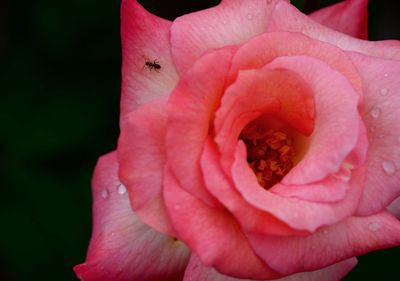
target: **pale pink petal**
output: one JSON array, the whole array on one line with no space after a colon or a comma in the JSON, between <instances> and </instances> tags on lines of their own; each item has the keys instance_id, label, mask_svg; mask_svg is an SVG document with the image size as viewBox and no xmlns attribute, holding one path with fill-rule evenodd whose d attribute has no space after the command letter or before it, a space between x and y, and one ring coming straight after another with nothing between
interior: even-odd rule
<instances>
[{"instance_id":1,"label":"pale pink petal","mask_svg":"<svg viewBox=\"0 0 400 281\"><path fill-rule=\"evenodd\" d=\"M239 226L230 214L226 210L213 208L208 206L196 198L179 186L180 185L166 166L164 182L164 195L168 211L177 233L178 238L186 243L201 259L204 264L216 267L220 272L241 278L246 277L255 279L260 278L275 278L278 276L255 256Z\"/></svg>"},{"instance_id":2,"label":"pale pink petal","mask_svg":"<svg viewBox=\"0 0 400 281\"><path fill-rule=\"evenodd\" d=\"M383 209L392 201L400 195L400 153L399 149L400 143L400 75L400 62L396 61L369 57L351 52L351 59L357 67L363 80L365 97L365 112L364 121L368 129L369 148L367 158L367 174L365 186L359 209L359 214L364 215L375 213Z\"/></svg>"},{"instance_id":3,"label":"pale pink petal","mask_svg":"<svg viewBox=\"0 0 400 281\"><path fill-rule=\"evenodd\" d=\"M81 280L90 281L108 281L112 280L127 281L135 280L148 281L157 281L161 280L172 281L180 280L183 275L190 253L186 246L172 237L159 233L150 228L141 222L131 209L127 193L121 189L121 183L118 179L118 171L117 154L113 152L100 158L96 166L92 182L93 204L93 232L85 262L74 267L74 271Z\"/></svg>"},{"instance_id":4,"label":"pale pink petal","mask_svg":"<svg viewBox=\"0 0 400 281\"><path fill-rule=\"evenodd\" d=\"M246 158L246 149L243 142L239 141L237 148L236 156L232 168L232 177L236 188L247 202L257 209L270 213L291 227L298 230L304 230L312 232L324 225L330 225L338 222L352 215L357 208L359 199L361 195L364 181L365 169L361 168L352 172L351 180L347 178L349 187L345 198L341 201L329 203L323 203L307 201L294 198L288 198L262 188L258 183L255 175L247 163Z\"/></svg>"},{"instance_id":5,"label":"pale pink petal","mask_svg":"<svg viewBox=\"0 0 400 281\"><path fill-rule=\"evenodd\" d=\"M387 208L390 213L391 213L399 219L400 219L400 197L396 198Z\"/></svg>"},{"instance_id":6,"label":"pale pink petal","mask_svg":"<svg viewBox=\"0 0 400 281\"><path fill-rule=\"evenodd\" d=\"M168 96L178 80L178 76L171 56L170 43L170 32L171 22L157 17L149 13L135 0L123 0L121 6L121 26L122 48L122 85L121 108L121 124L123 125L124 119L127 114L139 106L161 96ZM151 69L145 65L146 61L151 62L157 61L161 67L159 70Z\"/></svg>"},{"instance_id":7,"label":"pale pink petal","mask_svg":"<svg viewBox=\"0 0 400 281\"><path fill-rule=\"evenodd\" d=\"M166 98L161 98L143 106L127 115L124 129L121 133L118 144L118 156L120 164L119 174L122 181L128 190L131 204L134 211L140 217L142 221L159 231L167 234L174 235L174 231L169 221L165 208L162 195L162 186L163 168L166 161L165 150L165 138L167 121L166 110Z\"/></svg>"},{"instance_id":8,"label":"pale pink petal","mask_svg":"<svg viewBox=\"0 0 400 281\"><path fill-rule=\"evenodd\" d=\"M176 19L173 24L171 30L171 37L172 53L179 72L181 74L187 71L191 66L207 49L218 48L229 45L235 45L242 44L251 38L266 31L270 16L274 6L280 0L254 0L250 1L244 0L224 0L218 6L208 9L186 15ZM219 65L218 60L215 65Z\"/></svg>"},{"instance_id":9,"label":"pale pink petal","mask_svg":"<svg viewBox=\"0 0 400 281\"><path fill-rule=\"evenodd\" d=\"M168 164L173 172L176 176L182 188L199 198L211 206L216 206L217 202L204 187L199 161L203 144L211 129L214 113L219 104L225 88L226 78L231 62L232 56L235 50L229 47L215 51L210 51L197 61L193 66L182 78L170 98L168 104L168 126L166 140Z\"/></svg>"},{"instance_id":10,"label":"pale pink petal","mask_svg":"<svg viewBox=\"0 0 400 281\"><path fill-rule=\"evenodd\" d=\"M319 10L309 15L310 18L318 22L323 25L336 30L344 33L348 35L362 39L368 39L368 0L346 0L339 3L327 7Z\"/></svg>"},{"instance_id":11,"label":"pale pink petal","mask_svg":"<svg viewBox=\"0 0 400 281\"><path fill-rule=\"evenodd\" d=\"M254 249L259 256L273 268L282 274L290 274L303 271L309 271L318 269L348 258L364 254L374 250L392 247L400 245L400 222L388 213L384 212L372 216L364 217L351 217L337 224L327 227L323 227L310 236L304 237L287 237L271 236L252 234L247 235Z\"/></svg>"},{"instance_id":12,"label":"pale pink petal","mask_svg":"<svg viewBox=\"0 0 400 281\"><path fill-rule=\"evenodd\" d=\"M287 185L294 184L305 184L324 179L328 175L338 172L344 160L353 149L357 143L360 123L359 114L357 110L359 98L352 86L346 78L323 62L312 57L300 56L289 56L275 59L274 61L267 65L267 69L286 69L294 72L307 82L314 93L315 113L315 127L313 133L309 138L310 142L307 152L301 161L283 178L282 183Z\"/></svg>"},{"instance_id":13,"label":"pale pink petal","mask_svg":"<svg viewBox=\"0 0 400 281\"><path fill-rule=\"evenodd\" d=\"M206 186L212 195L216 197L235 217L241 226L245 231L259 233L290 236L291 235L304 235L309 233L305 231L299 231L290 227L286 224L270 214L257 209L245 201L225 175L219 162L220 158L216 144L209 137L204 146L201 161L201 166L203 173Z\"/></svg>"},{"instance_id":14,"label":"pale pink petal","mask_svg":"<svg viewBox=\"0 0 400 281\"><path fill-rule=\"evenodd\" d=\"M400 59L400 41L383 41L375 42L358 39L336 31L322 25L314 21L307 16L298 11L295 7L283 1L279 1L276 5L271 17L271 21L267 31L281 31L300 32L309 36L312 38L329 43L347 51L354 51L373 56L385 58Z\"/></svg>"},{"instance_id":15,"label":"pale pink petal","mask_svg":"<svg viewBox=\"0 0 400 281\"><path fill-rule=\"evenodd\" d=\"M338 281L342 279L357 263L357 258L351 258L313 272L308 272L298 273L293 275L278 279L274 279L274 281ZM201 261L196 255L192 254L191 258L185 272L185 275L183 281L252 281L248 279L239 279L222 274L215 270L214 268L205 266L201 263Z\"/></svg>"}]
</instances>

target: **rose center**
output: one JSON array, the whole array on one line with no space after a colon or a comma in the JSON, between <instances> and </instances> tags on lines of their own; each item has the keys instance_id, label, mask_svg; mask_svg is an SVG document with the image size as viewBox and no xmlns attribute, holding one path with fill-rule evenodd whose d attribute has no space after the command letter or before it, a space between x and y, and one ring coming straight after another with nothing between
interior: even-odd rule
<instances>
[{"instance_id":1,"label":"rose center","mask_svg":"<svg viewBox=\"0 0 400 281\"><path fill-rule=\"evenodd\" d=\"M294 164L294 159L296 152L292 137L282 129L266 129L260 126L254 124L246 127L241 133L239 138L245 143L247 150L247 161L249 165L254 172L260 185L266 189L271 187L282 180L282 179L292 168Z\"/></svg>"}]
</instances>

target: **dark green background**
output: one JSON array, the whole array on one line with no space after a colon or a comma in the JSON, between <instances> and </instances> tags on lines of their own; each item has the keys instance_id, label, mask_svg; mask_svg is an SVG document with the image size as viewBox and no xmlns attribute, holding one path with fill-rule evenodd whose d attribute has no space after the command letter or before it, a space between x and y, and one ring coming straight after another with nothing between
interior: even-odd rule
<instances>
[{"instance_id":1,"label":"dark green background","mask_svg":"<svg viewBox=\"0 0 400 281\"><path fill-rule=\"evenodd\" d=\"M0 6L0 156L0 180L1 184L0 213L0 281L43 280L76 280L71 270L72 266L83 261L90 236L91 220L91 203L90 184L91 174L97 158L115 147L118 134L118 121L120 82L120 70L119 1L72 0L68 1L35 0L27 1L3 0ZM400 248L372 253L360 258L360 263L345 280L399 280L398 261L400 257ZM400 39L399 3L394 1L372 1L370 5L370 25L371 39ZM214 5L219 1L143 1L142 2L150 11L160 16L172 19L184 13ZM303 10L310 11L334 1L298 1L294 3Z\"/></svg>"}]
</instances>

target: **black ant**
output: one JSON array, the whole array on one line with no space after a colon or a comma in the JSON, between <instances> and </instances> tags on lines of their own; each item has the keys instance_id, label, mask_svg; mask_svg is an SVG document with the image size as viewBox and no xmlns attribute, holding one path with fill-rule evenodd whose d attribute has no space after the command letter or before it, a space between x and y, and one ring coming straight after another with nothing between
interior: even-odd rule
<instances>
[{"instance_id":1,"label":"black ant","mask_svg":"<svg viewBox=\"0 0 400 281\"><path fill-rule=\"evenodd\" d=\"M159 60L153 60L153 61L146 59L145 60L145 65L150 71L152 70L156 70L154 71L159 72L161 68L161 66L158 61Z\"/></svg>"}]
</instances>

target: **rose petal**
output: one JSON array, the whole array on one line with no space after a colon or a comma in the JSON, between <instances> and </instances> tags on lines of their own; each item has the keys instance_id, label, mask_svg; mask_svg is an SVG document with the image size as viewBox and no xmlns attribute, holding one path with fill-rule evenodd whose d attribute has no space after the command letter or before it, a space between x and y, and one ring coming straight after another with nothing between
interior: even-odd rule
<instances>
[{"instance_id":1,"label":"rose petal","mask_svg":"<svg viewBox=\"0 0 400 281\"><path fill-rule=\"evenodd\" d=\"M268 190L282 196L296 198L304 200L323 203L336 202L343 200L347 193L349 187L348 182L351 179L353 170L358 169L364 165L366 158L368 147L368 143L366 129L363 123L360 122L358 141L353 150L346 158L339 172L329 176L322 180L311 184L303 185L291 185L277 184Z\"/></svg>"},{"instance_id":2,"label":"rose petal","mask_svg":"<svg viewBox=\"0 0 400 281\"><path fill-rule=\"evenodd\" d=\"M241 44L258 34L265 32L272 11L274 6L280 0L254 0L250 1L242 0L224 0L218 6L208 9L186 15L176 19L173 24L171 30L171 37L172 53L176 64L180 74L186 72L191 66L206 50L231 45Z\"/></svg>"},{"instance_id":3,"label":"rose petal","mask_svg":"<svg viewBox=\"0 0 400 281\"><path fill-rule=\"evenodd\" d=\"M225 175L219 161L220 156L216 144L209 138L205 143L201 161L201 166L203 173L206 186L210 193L218 199L235 217L245 231L259 233L279 235L303 235L308 234L308 232L302 231L297 231L268 213L267 213L255 208L250 204L245 201Z\"/></svg>"},{"instance_id":4,"label":"rose petal","mask_svg":"<svg viewBox=\"0 0 400 281\"><path fill-rule=\"evenodd\" d=\"M400 140L400 79L400 61L382 59L351 53L350 56L354 64L356 65L363 80L365 97L365 113L364 120L368 129L369 148L367 158L368 167L365 187L358 211L360 215L365 215L372 214L384 209L393 200L400 195L400 154L399 150Z\"/></svg>"},{"instance_id":5,"label":"rose petal","mask_svg":"<svg viewBox=\"0 0 400 281\"><path fill-rule=\"evenodd\" d=\"M168 108L168 126L166 140L168 164L173 172L176 176L182 188L199 198L211 206L216 206L217 202L204 187L199 161L203 144L208 135L212 118L219 103L225 87L226 77L229 70L231 59L235 49L229 47L215 51L210 51L197 61L194 65L182 78L169 99ZM212 75L209 74L212 69Z\"/></svg>"},{"instance_id":6,"label":"rose petal","mask_svg":"<svg viewBox=\"0 0 400 281\"><path fill-rule=\"evenodd\" d=\"M312 232L324 225L330 225L338 222L346 218L354 213L358 205L359 199L361 195L364 179L365 171L361 168L352 172L352 177L348 183L348 191L344 199L340 201L331 203L322 203L306 201L295 198L287 198L262 188L258 183L255 175L247 163L246 158L246 149L243 142L239 141L237 148L235 160L232 167L232 177L236 188L247 202L257 209L270 213L290 226L298 230L304 230Z\"/></svg>"},{"instance_id":7,"label":"rose petal","mask_svg":"<svg viewBox=\"0 0 400 281\"><path fill-rule=\"evenodd\" d=\"M368 39L368 0L347 0L327 7L319 10L309 15L309 19L310 18L314 20L323 25L336 30L357 38L364 39Z\"/></svg>"},{"instance_id":8,"label":"rose petal","mask_svg":"<svg viewBox=\"0 0 400 281\"><path fill-rule=\"evenodd\" d=\"M351 258L325 268L316 271L299 273L286 277L273 280L276 281L338 281L342 279L357 263L357 258ZM192 254L190 261L187 267L183 281L252 281L248 279L239 279L224 275L218 272L211 267L207 267L202 264L200 259L196 255Z\"/></svg>"},{"instance_id":9,"label":"rose petal","mask_svg":"<svg viewBox=\"0 0 400 281\"><path fill-rule=\"evenodd\" d=\"M149 13L135 0L123 0L121 6L121 21L122 55L123 59L122 68L122 85L121 108L121 123L123 124L125 116L130 112L139 106L161 96L168 96L178 80L178 75L171 57L169 36L171 22L157 17ZM145 65L146 61L153 62L156 60L162 68L158 71L155 69L150 69Z\"/></svg>"},{"instance_id":10,"label":"rose petal","mask_svg":"<svg viewBox=\"0 0 400 281\"><path fill-rule=\"evenodd\" d=\"M166 99L162 98L151 102L130 113L126 118L125 128L121 132L118 145L118 154L120 165L119 175L129 192L130 201L133 209L140 218L144 222L159 231L170 235L174 235L174 231L169 221L163 200L162 193L162 181L164 165L166 161L165 150L165 138L167 121L166 110Z\"/></svg>"},{"instance_id":11,"label":"rose petal","mask_svg":"<svg viewBox=\"0 0 400 281\"><path fill-rule=\"evenodd\" d=\"M96 166L92 182L93 202L93 233L85 263L73 267L75 272L81 280L92 281L107 281L114 280L125 281L136 280L151 281L166 280L174 281L182 278L190 253L183 243L175 241L172 237L156 232L141 222L136 215L132 212L127 194L122 192L121 185L118 179L118 171L117 154L113 152L100 158Z\"/></svg>"},{"instance_id":12,"label":"rose petal","mask_svg":"<svg viewBox=\"0 0 400 281\"><path fill-rule=\"evenodd\" d=\"M222 99L221 104L216 113L215 122L215 130L216 134L215 141L218 145L221 153L221 162L225 170L229 171L233 160L236 143L240 133L247 124L265 114L269 114L288 124L288 126L298 130L307 135L311 134L314 126L314 104L312 91L299 75L290 71L283 69L259 69L255 70L245 70L240 72L235 82L226 91Z\"/></svg>"},{"instance_id":13,"label":"rose petal","mask_svg":"<svg viewBox=\"0 0 400 281\"><path fill-rule=\"evenodd\" d=\"M301 77L310 86L314 93L315 111L315 127L310 139L308 151L300 162L283 178L282 183L287 185L296 184L305 184L321 180L328 175L336 173L339 169L347 155L352 151L356 144L358 139L359 125L359 118L357 109L358 103L358 96L349 82L338 72L334 70L321 61L311 57L301 56L291 56L289 57L281 57L276 59L268 65L268 69L285 69L293 71Z\"/></svg>"},{"instance_id":14,"label":"rose petal","mask_svg":"<svg viewBox=\"0 0 400 281\"><path fill-rule=\"evenodd\" d=\"M211 208L191 195L182 188L166 166L164 182L164 195L168 211L173 224L177 231L179 239L185 242L195 253L199 255L204 264L216 267L220 272L237 277L258 278L275 278L278 276L272 271L255 256L241 230L238 225L228 212L222 209Z\"/></svg>"},{"instance_id":15,"label":"rose petal","mask_svg":"<svg viewBox=\"0 0 400 281\"><path fill-rule=\"evenodd\" d=\"M400 41L391 41L389 40L376 42L361 40L333 30L317 23L300 12L294 7L288 3L281 1L276 5L271 17L271 21L267 31L283 31L300 32L318 40L329 43L347 51L354 51L373 56L385 58L400 59Z\"/></svg>"},{"instance_id":16,"label":"rose petal","mask_svg":"<svg viewBox=\"0 0 400 281\"><path fill-rule=\"evenodd\" d=\"M258 69L269 63L276 58L284 56L307 56L317 58L324 62L347 78L362 100L362 83L357 70L345 52L334 46L317 40L312 39L300 33L278 32L270 32L256 37L251 40L239 48L233 59L230 77L230 81L235 80L239 71L245 69Z\"/></svg>"},{"instance_id":17,"label":"rose petal","mask_svg":"<svg viewBox=\"0 0 400 281\"><path fill-rule=\"evenodd\" d=\"M337 224L320 229L312 235L305 237L288 237L270 236L254 234L247 235L254 249L259 256L273 268L282 274L289 274L304 271L314 270L348 258L360 255L374 250L392 247L400 245L400 222L388 213L384 212L368 217L351 217Z\"/></svg>"}]
</instances>

